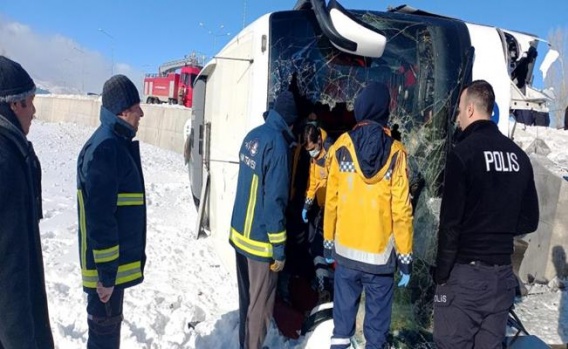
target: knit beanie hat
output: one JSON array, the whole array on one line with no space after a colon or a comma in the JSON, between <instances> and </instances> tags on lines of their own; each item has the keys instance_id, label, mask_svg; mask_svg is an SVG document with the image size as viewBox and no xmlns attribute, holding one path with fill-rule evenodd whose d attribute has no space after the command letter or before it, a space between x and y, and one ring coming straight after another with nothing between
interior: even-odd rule
<instances>
[{"instance_id":1,"label":"knit beanie hat","mask_svg":"<svg viewBox=\"0 0 568 349\"><path fill-rule=\"evenodd\" d=\"M131 80L127 77L123 75L115 75L104 83L102 95L102 106L114 114L117 115L121 113L125 110L141 102L137 89Z\"/></svg>"},{"instance_id":2,"label":"knit beanie hat","mask_svg":"<svg viewBox=\"0 0 568 349\"><path fill-rule=\"evenodd\" d=\"M383 126L387 126L390 114L389 110L390 102L390 94L387 86L378 82L371 82L360 92L355 101L354 106L354 115L357 122L361 122L363 120L375 121Z\"/></svg>"},{"instance_id":3,"label":"knit beanie hat","mask_svg":"<svg viewBox=\"0 0 568 349\"><path fill-rule=\"evenodd\" d=\"M288 126L293 125L298 117L298 115L293 93L289 91L285 91L280 93L276 99L274 103L273 109L280 114L280 115L284 120Z\"/></svg>"},{"instance_id":4,"label":"knit beanie hat","mask_svg":"<svg viewBox=\"0 0 568 349\"><path fill-rule=\"evenodd\" d=\"M0 55L0 103L10 103L23 100L30 96L35 94L36 90L36 85L28 73L22 68L20 64Z\"/></svg>"}]
</instances>

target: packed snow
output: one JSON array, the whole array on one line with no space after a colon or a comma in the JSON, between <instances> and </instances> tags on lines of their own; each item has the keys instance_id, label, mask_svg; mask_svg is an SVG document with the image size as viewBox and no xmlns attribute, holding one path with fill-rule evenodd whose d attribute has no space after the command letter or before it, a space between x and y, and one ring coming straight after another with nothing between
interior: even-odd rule
<instances>
[{"instance_id":1,"label":"packed snow","mask_svg":"<svg viewBox=\"0 0 568 349\"><path fill-rule=\"evenodd\" d=\"M142 143L141 150L147 195L147 260L144 284L126 290L122 331L122 347L136 349L142 348L161 349L179 348L238 349L238 296L236 279L226 271L216 255L209 239L196 239L194 230L196 214L190 192L188 177L182 155ZM88 333L86 317L86 298L82 290L78 257L76 195L76 158L82 146L95 129L80 125L61 123L47 123L35 120L29 136L42 163L42 173L44 218L40 226L41 230L51 323L57 348L65 349L85 347ZM539 336L548 343L566 343L568 339L568 292L544 285L530 287L530 295L517 304L517 312L529 332ZM273 325L269 331L266 345L270 348L303 348L302 341L286 341ZM546 135L561 144L566 144L568 133L553 130ZM567 159L568 147L563 146L552 151L556 161ZM322 338L319 343L329 342L328 338Z\"/></svg>"}]
</instances>

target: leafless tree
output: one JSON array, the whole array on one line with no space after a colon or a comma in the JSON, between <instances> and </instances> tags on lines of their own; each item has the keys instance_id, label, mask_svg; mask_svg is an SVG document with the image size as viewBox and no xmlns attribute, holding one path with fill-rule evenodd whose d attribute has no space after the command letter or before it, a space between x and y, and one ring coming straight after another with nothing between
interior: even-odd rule
<instances>
[{"instance_id":1,"label":"leafless tree","mask_svg":"<svg viewBox=\"0 0 568 349\"><path fill-rule=\"evenodd\" d=\"M557 127L560 127L564 125L564 113L568 105L568 27L558 27L551 31L548 36L548 40L552 48L558 51L560 55L559 59L552 65L547 75L545 82L547 88L553 88L556 99L551 103L550 110L551 116L555 118Z\"/></svg>"}]
</instances>

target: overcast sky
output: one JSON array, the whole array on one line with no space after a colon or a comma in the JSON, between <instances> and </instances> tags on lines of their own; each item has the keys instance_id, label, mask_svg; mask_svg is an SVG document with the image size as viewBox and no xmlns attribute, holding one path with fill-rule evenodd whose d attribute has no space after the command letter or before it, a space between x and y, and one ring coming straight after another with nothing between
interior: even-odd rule
<instances>
[{"instance_id":1,"label":"overcast sky","mask_svg":"<svg viewBox=\"0 0 568 349\"><path fill-rule=\"evenodd\" d=\"M60 35L44 35L34 32L30 27L8 19L0 13L0 53L20 63L30 74L38 86L56 93L85 93L89 92L100 93L105 80L111 76L112 68L112 58L104 57L101 53L87 49L71 39ZM141 90L144 72L134 69L129 65L114 61L114 73L126 74Z\"/></svg>"}]
</instances>

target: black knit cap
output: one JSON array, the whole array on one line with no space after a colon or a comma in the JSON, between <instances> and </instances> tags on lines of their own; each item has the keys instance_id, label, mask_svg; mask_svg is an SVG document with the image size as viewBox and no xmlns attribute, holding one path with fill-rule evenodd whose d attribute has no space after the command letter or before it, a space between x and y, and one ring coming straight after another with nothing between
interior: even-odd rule
<instances>
[{"instance_id":1,"label":"black knit cap","mask_svg":"<svg viewBox=\"0 0 568 349\"><path fill-rule=\"evenodd\" d=\"M106 81L103 87L102 98L102 106L114 114L118 115L127 109L141 102L138 91L134 84L128 77L119 74L111 77L110 79Z\"/></svg>"},{"instance_id":2,"label":"black knit cap","mask_svg":"<svg viewBox=\"0 0 568 349\"><path fill-rule=\"evenodd\" d=\"M35 94L36 90L36 85L28 73L24 70L20 64L11 60L4 56L0 55L0 103L10 103L23 100L30 96Z\"/></svg>"}]
</instances>

